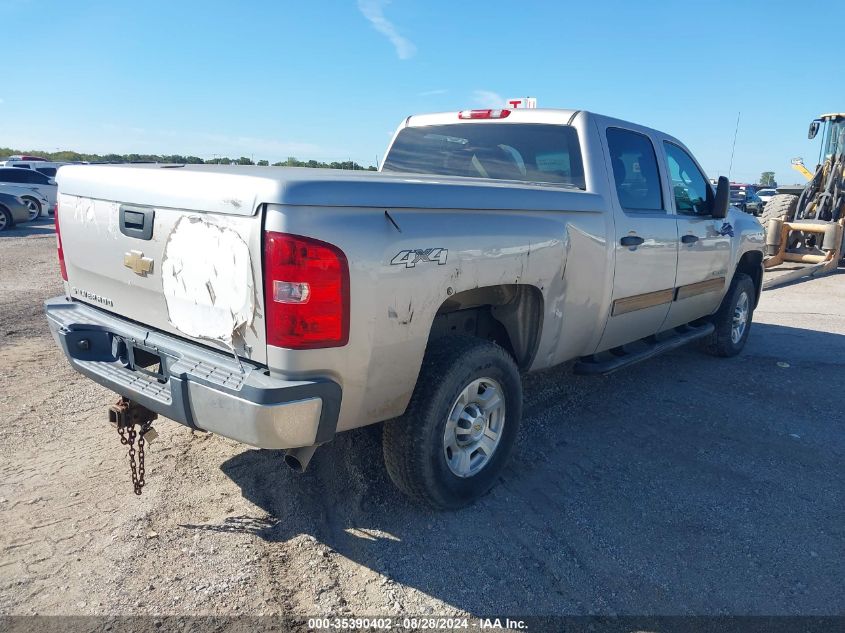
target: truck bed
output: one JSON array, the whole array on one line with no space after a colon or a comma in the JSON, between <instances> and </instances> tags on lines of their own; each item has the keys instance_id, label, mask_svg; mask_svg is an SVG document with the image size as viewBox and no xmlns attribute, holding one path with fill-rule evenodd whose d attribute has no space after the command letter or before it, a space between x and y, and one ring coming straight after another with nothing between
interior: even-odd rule
<instances>
[{"instance_id":1,"label":"truck bed","mask_svg":"<svg viewBox=\"0 0 845 633\"><path fill-rule=\"evenodd\" d=\"M448 177L318 169L239 166L149 165L87 166L69 166L60 171L59 221L68 274L68 293L70 297L138 322L264 364L267 359L263 303L261 253L266 209L272 204L311 209L351 207L376 210L380 215L391 209L450 210L597 211L597 197L571 187ZM148 236L139 228L146 217Z\"/></svg>"}]
</instances>

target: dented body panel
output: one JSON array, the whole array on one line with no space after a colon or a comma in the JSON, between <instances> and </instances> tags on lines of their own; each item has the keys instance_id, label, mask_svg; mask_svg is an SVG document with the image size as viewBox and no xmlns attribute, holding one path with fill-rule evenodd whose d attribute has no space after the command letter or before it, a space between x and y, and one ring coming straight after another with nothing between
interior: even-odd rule
<instances>
[{"instance_id":1,"label":"dented body panel","mask_svg":"<svg viewBox=\"0 0 845 633\"><path fill-rule=\"evenodd\" d=\"M122 203L67 194L60 191L59 203L63 244L67 254L68 281L66 287L68 296L169 333L182 335L198 342L259 362L266 361L265 331L261 308L261 218L257 213L251 216L203 214L161 206L149 207L154 226L150 240L141 240L121 232L120 217ZM146 261L147 269L131 266L133 256ZM131 209L141 208L133 199Z\"/></svg>"},{"instance_id":2,"label":"dented body panel","mask_svg":"<svg viewBox=\"0 0 845 633\"><path fill-rule=\"evenodd\" d=\"M510 125L528 122L570 126L576 131L583 165L583 187L439 175L235 166L68 166L59 173L60 223L68 273L66 301L83 303L115 318L212 350L247 365L249 373L279 384L314 382L333 385L340 395L332 407L331 433L396 417L405 412L416 384L427 345L434 333L457 327L443 315L492 306L487 316L506 331L520 366L529 372L593 354L713 313L727 290L735 269L747 254L762 254L762 230L736 211L723 220L701 218L700 225L685 223L672 204L673 188L661 166L663 209L653 217L662 227L660 237L649 236L650 218L632 215L621 207L604 136L607 127L623 127L649 138L662 165L661 143L678 141L648 128L576 111L515 111L506 120ZM304 236L335 246L345 255L349 273L349 338L344 346L295 350L266 344L262 238L268 232ZM203 385L188 392L185 408L194 413L197 426L259 445L258 435L230 430L242 405L218 395L213 407ZM399 129L455 123L454 113L409 118ZM279 407L271 416L275 428L301 424L303 404L298 414ZM279 433L277 437L296 437L298 447L311 435L318 444L328 435L323 421L319 434L313 429L314 412L308 409L312 425L303 433ZM636 228L648 239L641 249L620 248L620 241ZM82 326L58 318L51 320L57 340ZM679 236L695 230L712 240L681 246ZM121 393L124 388L98 375L95 379ZM140 237L146 221L154 223L150 239ZM665 287L653 288L656 278L665 279Z\"/></svg>"}]
</instances>

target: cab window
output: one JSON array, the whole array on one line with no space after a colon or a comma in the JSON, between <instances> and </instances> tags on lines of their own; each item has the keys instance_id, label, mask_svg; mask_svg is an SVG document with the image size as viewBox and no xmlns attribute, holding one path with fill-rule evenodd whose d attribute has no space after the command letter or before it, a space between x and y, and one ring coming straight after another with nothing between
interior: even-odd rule
<instances>
[{"instance_id":1,"label":"cab window","mask_svg":"<svg viewBox=\"0 0 845 633\"><path fill-rule=\"evenodd\" d=\"M681 215L692 215L705 216L711 214L714 197L712 187L687 152L673 143L665 142L669 175L675 203L676 212Z\"/></svg>"},{"instance_id":2,"label":"cab window","mask_svg":"<svg viewBox=\"0 0 845 633\"><path fill-rule=\"evenodd\" d=\"M625 211L638 212L663 211L661 184L654 147L648 137L639 133L619 128L608 128L606 134L616 188L620 204Z\"/></svg>"},{"instance_id":3,"label":"cab window","mask_svg":"<svg viewBox=\"0 0 845 633\"><path fill-rule=\"evenodd\" d=\"M564 125L483 122L479 123L450 124L402 128L389 151L382 168L386 172L417 173L546 183L585 188L585 178L577 132L573 127Z\"/></svg>"}]
</instances>

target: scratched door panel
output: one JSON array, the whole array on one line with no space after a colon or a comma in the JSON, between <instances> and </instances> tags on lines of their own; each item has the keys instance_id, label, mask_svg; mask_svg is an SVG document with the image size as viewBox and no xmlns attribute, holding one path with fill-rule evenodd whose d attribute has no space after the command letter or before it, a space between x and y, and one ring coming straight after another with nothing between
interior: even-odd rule
<instances>
[{"instance_id":1,"label":"scratched door panel","mask_svg":"<svg viewBox=\"0 0 845 633\"><path fill-rule=\"evenodd\" d=\"M207 213L87 198L62 194L60 198L60 226L68 274L68 291L71 297L160 330L191 339L222 350L236 350L239 355L261 362L266 360L265 329L263 317L260 256L252 257L251 253L261 254L261 213L250 216ZM153 221L151 239L143 239L136 230L121 230L120 215L121 207L137 214L130 217L136 222Z\"/></svg>"}]
</instances>

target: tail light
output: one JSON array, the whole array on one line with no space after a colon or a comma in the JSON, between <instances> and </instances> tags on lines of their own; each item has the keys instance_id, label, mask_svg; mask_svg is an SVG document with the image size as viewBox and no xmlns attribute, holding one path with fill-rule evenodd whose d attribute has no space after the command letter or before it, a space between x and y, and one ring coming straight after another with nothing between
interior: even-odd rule
<instances>
[{"instance_id":1,"label":"tail light","mask_svg":"<svg viewBox=\"0 0 845 633\"><path fill-rule=\"evenodd\" d=\"M264 274L267 341L268 345L294 349L310 349L343 346L349 341L349 280L348 263L343 252L331 244L305 237L275 232L266 232L264 243Z\"/></svg>"},{"instance_id":2,"label":"tail light","mask_svg":"<svg viewBox=\"0 0 845 633\"><path fill-rule=\"evenodd\" d=\"M512 110L506 109L481 109L479 110L465 110L458 113L458 119L500 119L507 118Z\"/></svg>"},{"instance_id":3,"label":"tail light","mask_svg":"<svg viewBox=\"0 0 845 633\"><path fill-rule=\"evenodd\" d=\"M54 208L54 218L57 241L57 253L62 279L68 282L68 278L63 249L60 229L59 214L59 206L57 201Z\"/></svg>"}]
</instances>

